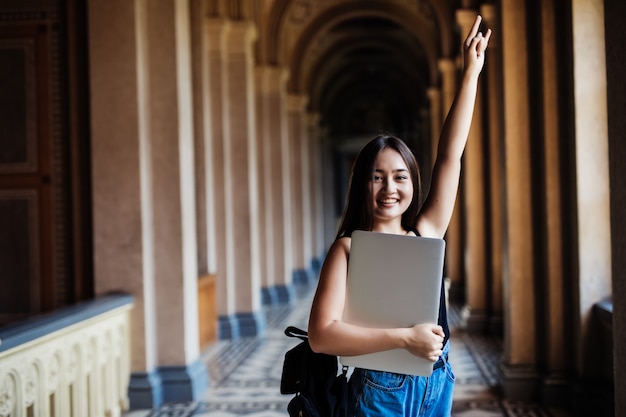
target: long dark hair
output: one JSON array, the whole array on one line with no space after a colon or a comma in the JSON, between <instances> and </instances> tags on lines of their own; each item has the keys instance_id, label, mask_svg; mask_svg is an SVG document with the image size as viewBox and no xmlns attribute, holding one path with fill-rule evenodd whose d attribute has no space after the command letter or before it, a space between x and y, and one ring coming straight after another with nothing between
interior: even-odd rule
<instances>
[{"instance_id":1,"label":"long dark hair","mask_svg":"<svg viewBox=\"0 0 626 417\"><path fill-rule=\"evenodd\" d=\"M399 153L407 166L414 189L412 200L407 210L403 213L401 223L404 230L414 230L416 223L421 201L421 176L418 164L413 153L401 139L388 134L380 134L364 146L358 154L352 168L349 185L348 196L345 208L336 238L350 236L354 230L360 230L371 231L373 227L373 216L372 199L370 183L376 159L381 151L387 148L391 148Z\"/></svg>"}]
</instances>

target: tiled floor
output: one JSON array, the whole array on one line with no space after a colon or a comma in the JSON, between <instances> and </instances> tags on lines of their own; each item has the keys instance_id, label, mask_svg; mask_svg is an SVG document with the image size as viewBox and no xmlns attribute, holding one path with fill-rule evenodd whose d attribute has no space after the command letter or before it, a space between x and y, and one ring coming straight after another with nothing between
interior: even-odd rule
<instances>
[{"instance_id":1,"label":"tiled floor","mask_svg":"<svg viewBox=\"0 0 626 417\"><path fill-rule=\"evenodd\" d=\"M285 337L283 331L287 325L293 325L306 329L313 288L300 288L298 302L293 306L274 306L266 308L268 328L263 337L242 339L232 342L220 341L203 354L203 359L207 364L210 376L210 386L204 398L199 401L188 403L167 404L156 410L139 410L127 413L125 417L228 417L242 416L251 417L287 417L286 407L292 396L280 395L279 388L283 358L286 351L297 344L298 340ZM561 410L547 410L535 404L514 402L502 397L498 389L496 377L497 364L501 349L501 342L494 338L470 336L458 329L459 319L457 309L451 307L450 322L452 331L450 359L456 378L453 408L453 416L464 417L498 417L502 416L547 417L567 417Z\"/></svg>"}]
</instances>

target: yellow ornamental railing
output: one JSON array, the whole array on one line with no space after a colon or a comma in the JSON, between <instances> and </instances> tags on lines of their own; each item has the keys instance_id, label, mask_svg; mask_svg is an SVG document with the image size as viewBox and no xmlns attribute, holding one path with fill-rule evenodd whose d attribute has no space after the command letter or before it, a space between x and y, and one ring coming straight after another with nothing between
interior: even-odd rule
<instances>
[{"instance_id":1,"label":"yellow ornamental railing","mask_svg":"<svg viewBox=\"0 0 626 417\"><path fill-rule=\"evenodd\" d=\"M115 417L128 408L128 386L130 374L130 349L129 342L130 312L132 308L132 297L125 295L111 295L60 310L45 316L36 318L0 329L0 417Z\"/></svg>"}]
</instances>

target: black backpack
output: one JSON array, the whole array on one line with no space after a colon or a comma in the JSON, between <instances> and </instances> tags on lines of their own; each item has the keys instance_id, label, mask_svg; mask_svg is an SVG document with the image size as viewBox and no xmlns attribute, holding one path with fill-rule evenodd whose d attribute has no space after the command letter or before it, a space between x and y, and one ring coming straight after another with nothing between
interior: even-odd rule
<instances>
[{"instance_id":1,"label":"black backpack","mask_svg":"<svg viewBox=\"0 0 626 417\"><path fill-rule=\"evenodd\" d=\"M343 366L338 376L339 364L336 356L313 352L310 347L307 332L292 326L285 328L285 334L289 337L297 337L303 341L287 352L284 360L280 390L281 394L297 394L288 404L288 412L290 417L344 417L348 416L349 390L346 374L348 369Z\"/></svg>"}]
</instances>

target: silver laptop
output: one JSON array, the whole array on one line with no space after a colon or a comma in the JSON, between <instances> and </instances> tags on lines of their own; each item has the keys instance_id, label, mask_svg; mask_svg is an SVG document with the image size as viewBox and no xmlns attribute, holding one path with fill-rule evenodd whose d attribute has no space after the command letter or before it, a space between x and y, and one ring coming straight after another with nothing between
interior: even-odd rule
<instances>
[{"instance_id":1,"label":"silver laptop","mask_svg":"<svg viewBox=\"0 0 626 417\"><path fill-rule=\"evenodd\" d=\"M366 327L379 328L408 327L423 323L437 323L442 280L445 243L443 239L396 235L361 231L353 231L348 269L346 300L343 318L344 322ZM396 349L388 351L355 356L343 356L339 358L343 365L413 375L430 376L432 372L433 362L416 356L403 349Z\"/></svg>"}]
</instances>

